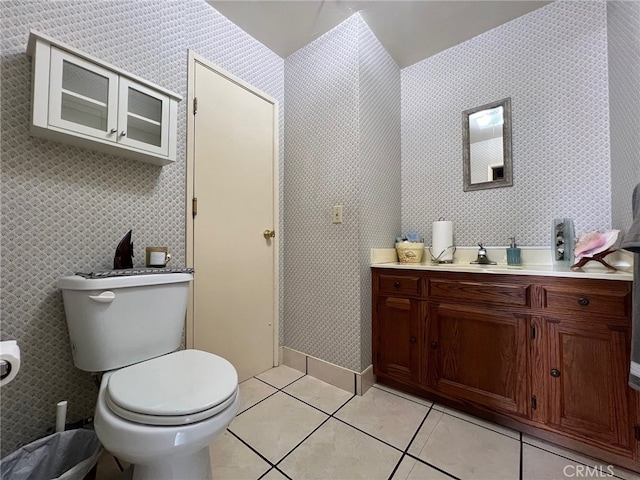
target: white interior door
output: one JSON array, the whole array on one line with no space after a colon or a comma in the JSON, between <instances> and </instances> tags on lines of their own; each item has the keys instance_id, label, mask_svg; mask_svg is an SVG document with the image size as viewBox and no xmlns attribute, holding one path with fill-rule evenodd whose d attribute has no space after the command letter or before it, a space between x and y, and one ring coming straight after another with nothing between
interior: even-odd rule
<instances>
[{"instance_id":1,"label":"white interior door","mask_svg":"<svg viewBox=\"0 0 640 480\"><path fill-rule=\"evenodd\" d=\"M194 266L193 299L188 319L191 323L190 333L193 348L208 351L227 358L236 368L241 381L277 365L277 248L278 236L265 238L265 230L274 231L278 220L277 207L277 102L232 76L210 65L190 54L190 96L196 99L197 113L190 112L189 152L193 154L188 175L191 193L197 200L197 213L188 220L193 223L187 233L190 250L187 261Z\"/></svg>"}]
</instances>

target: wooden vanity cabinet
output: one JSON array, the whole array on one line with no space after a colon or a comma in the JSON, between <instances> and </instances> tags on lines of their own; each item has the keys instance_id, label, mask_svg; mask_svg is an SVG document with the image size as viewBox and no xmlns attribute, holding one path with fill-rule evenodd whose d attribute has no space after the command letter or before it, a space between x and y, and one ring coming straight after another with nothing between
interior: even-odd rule
<instances>
[{"instance_id":1,"label":"wooden vanity cabinet","mask_svg":"<svg viewBox=\"0 0 640 480\"><path fill-rule=\"evenodd\" d=\"M373 349L374 371L378 381L490 419L535 435L625 467L640 471L640 394L627 386L630 350L631 282L524 275L448 272L419 270L372 268L373 305Z\"/></svg>"}]
</instances>

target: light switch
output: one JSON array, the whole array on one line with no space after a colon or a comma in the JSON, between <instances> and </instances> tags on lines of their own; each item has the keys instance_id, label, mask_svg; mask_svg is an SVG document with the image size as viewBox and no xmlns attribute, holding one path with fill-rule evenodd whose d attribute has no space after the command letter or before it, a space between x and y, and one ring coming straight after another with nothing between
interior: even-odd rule
<instances>
[{"instance_id":1,"label":"light switch","mask_svg":"<svg viewBox=\"0 0 640 480\"><path fill-rule=\"evenodd\" d=\"M343 209L342 205L335 205L334 207L333 205L332 223L337 224L341 224L343 220Z\"/></svg>"}]
</instances>

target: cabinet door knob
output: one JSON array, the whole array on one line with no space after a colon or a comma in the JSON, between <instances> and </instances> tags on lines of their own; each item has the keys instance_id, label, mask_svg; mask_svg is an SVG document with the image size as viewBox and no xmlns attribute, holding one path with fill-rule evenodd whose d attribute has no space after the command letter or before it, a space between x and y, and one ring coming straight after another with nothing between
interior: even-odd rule
<instances>
[{"instance_id":1,"label":"cabinet door knob","mask_svg":"<svg viewBox=\"0 0 640 480\"><path fill-rule=\"evenodd\" d=\"M117 133L117 129L114 128L110 130L110 133L113 134Z\"/></svg>"},{"instance_id":2,"label":"cabinet door knob","mask_svg":"<svg viewBox=\"0 0 640 480\"><path fill-rule=\"evenodd\" d=\"M556 369L552 369L550 372L551 376L555 378L559 377L560 375L560 371Z\"/></svg>"},{"instance_id":3,"label":"cabinet door knob","mask_svg":"<svg viewBox=\"0 0 640 480\"><path fill-rule=\"evenodd\" d=\"M399 281L395 281L397 282L394 282L394 287L396 288L400 288L401 284Z\"/></svg>"},{"instance_id":4,"label":"cabinet door knob","mask_svg":"<svg viewBox=\"0 0 640 480\"><path fill-rule=\"evenodd\" d=\"M415 344L417 340L416 337L412 337L414 336L410 337L410 342L411 344Z\"/></svg>"},{"instance_id":5,"label":"cabinet door knob","mask_svg":"<svg viewBox=\"0 0 640 480\"><path fill-rule=\"evenodd\" d=\"M436 342L431 342L430 344L430 348L433 349L437 349L438 347L438 343Z\"/></svg>"},{"instance_id":6,"label":"cabinet door knob","mask_svg":"<svg viewBox=\"0 0 640 480\"><path fill-rule=\"evenodd\" d=\"M124 131L121 131L120 135L121 137L125 137L126 135L126 131L122 130Z\"/></svg>"},{"instance_id":7,"label":"cabinet door knob","mask_svg":"<svg viewBox=\"0 0 640 480\"><path fill-rule=\"evenodd\" d=\"M578 300L578 304L582 306L586 306L589 305L589 299L585 297L580 297Z\"/></svg>"}]
</instances>

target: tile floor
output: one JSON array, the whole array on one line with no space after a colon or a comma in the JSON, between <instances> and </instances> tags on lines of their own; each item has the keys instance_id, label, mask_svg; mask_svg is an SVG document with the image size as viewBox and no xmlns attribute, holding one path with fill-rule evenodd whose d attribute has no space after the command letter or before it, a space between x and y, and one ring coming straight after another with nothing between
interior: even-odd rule
<instances>
[{"instance_id":1,"label":"tile floor","mask_svg":"<svg viewBox=\"0 0 640 480\"><path fill-rule=\"evenodd\" d=\"M612 466L613 476L608 465L511 430L378 384L362 396L356 396L285 366L279 366L241 383L241 405L239 413L226 432L210 446L214 478L235 480L316 479L378 479L411 480L444 479L497 480L501 479L532 480L575 478L619 478L640 480L640 475ZM121 474L112 457L104 455L98 466L98 480L126 479L126 472Z\"/></svg>"}]
</instances>

